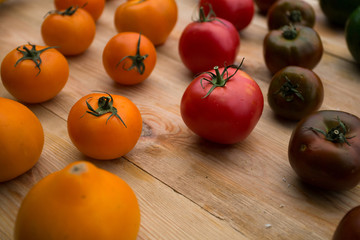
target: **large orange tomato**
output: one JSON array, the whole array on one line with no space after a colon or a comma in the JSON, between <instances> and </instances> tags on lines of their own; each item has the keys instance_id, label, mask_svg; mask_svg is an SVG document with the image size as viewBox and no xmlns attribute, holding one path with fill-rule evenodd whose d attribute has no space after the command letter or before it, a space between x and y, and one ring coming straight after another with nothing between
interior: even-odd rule
<instances>
[{"instance_id":1,"label":"large orange tomato","mask_svg":"<svg viewBox=\"0 0 360 240\"><path fill-rule=\"evenodd\" d=\"M95 159L106 160L118 158L124 155L132 150L136 144L140 136L142 129L142 120L140 112L135 104L126 97L118 95L112 95L105 93L93 93L83 97L74 104L69 113L67 124L68 124L68 133L74 145L84 154Z\"/></svg>"},{"instance_id":2,"label":"large orange tomato","mask_svg":"<svg viewBox=\"0 0 360 240\"><path fill-rule=\"evenodd\" d=\"M107 171L101 169L88 162L83 161L79 161L71 164L59 171L51 174L41 180L28 192L21 205L16 219L14 240L60 240L64 239L71 240L135 240L137 236L140 224L140 210L136 196L128 184L123 180L117 176Z\"/></svg>"},{"instance_id":3,"label":"large orange tomato","mask_svg":"<svg viewBox=\"0 0 360 240\"><path fill-rule=\"evenodd\" d=\"M105 6L105 0L54 0L54 3L57 10L64 10L70 7L71 6L83 7L84 9L90 13L95 21L99 19L99 18L102 14Z\"/></svg>"},{"instance_id":4,"label":"large orange tomato","mask_svg":"<svg viewBox=\"0 0 360 240\"><path fill-rule=\"evenodd\" d=\"M63 11L50 11L49 14L43 22L41 27L41 31L42 37L45 43L50 46L58 46L57 50L66 55L76 55L81 53L85 51L90 46L93 41L96 32L96 28L95 23L91 15L85 10L81 8L75 7L70 7Z\"/></svg>"},{"instance_id":5,"label":"large orange tomato","mask_svg":"<svg viewBox=\"0 0 360 240\"><path fill-rule=\"evenodd\" d=\"M105 47L103 53L103 64L106 71L111 78L116 82L123 84L130 85L139 83L145 80L150 75L154 68L156 63L156 51L152 42L146 37L134 32L122 32L111 38Z\"/></svg>"},{"instance_id":6,"label":"large orange tomato","mask_svg":"<svg viewBox=\"0 0 360 240\"><path fill-rule=\"evenodd\" d=\"M128 0L119 6L116 10L114 19L116 28L118 32L140 32L151 40L154 45L159 45L165 42L176 23L177 19L177 6L175 0Z\"/></svg>"},{"instance_id":7,"label":"large orange tomato","mask_svg":"<svg viewBox=\"0 0 360 240\"><path fill-rule=\"evenodd\" d=\"M55 49L50 47L30 45L24 45L18 47L7 54L3 60L1 66L1 78L4 86L14 97L23 102L32 103L39 103L49 100L57 95L63 88L68 80L69 72L69 66L67 60L60 52Z\"/></svg>"},{"instance_id":8,"label":"large orange tomato","mask_svg":"<svg viewBox=\"0 0 360 240\"><path fill-rule=\"evenodd\" d=\"M13 100L0 97L0 147L0 182L10 180L24 173L33 167L36 163L41 155L44 143L44 132L41 123L31 110L22 104Z\"/></svg>"}]
</instances>

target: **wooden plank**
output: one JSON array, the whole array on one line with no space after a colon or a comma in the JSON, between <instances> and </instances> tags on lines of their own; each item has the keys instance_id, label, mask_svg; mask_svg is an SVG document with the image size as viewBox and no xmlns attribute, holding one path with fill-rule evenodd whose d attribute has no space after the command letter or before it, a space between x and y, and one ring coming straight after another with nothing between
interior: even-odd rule
<instances>
[{"instance_id":1,"label":"wooden plank","mask_svg":"<svg viewBox=\"0 0 360 240\"><path fill-rule=\"evenodd\" d=\"M113 22L113 14L117 6L126 0L107 1L104 13L97 23L97 33L92 46L82 55L68 58L70 66L70 77L63 91L52 100L42 104L28 105L40 119L45 129L45 146L41 157L34 168L20 177L5 183L0 183L0 239L11 239L16 214L23 197L34 184L42 178L76 160L85 159L120 176L131 185L139 199L142 217L139 239L330 239L337 223L347 210L357 205L360 200L359 186L349 191L337 193L322 191L303 185L298 179L288 163L287 147L291 132L296 123L277 119L267 104L266 95L271 76L266 68L262 55L262 42L267 30L266 17L256 14L250 26L240 33L241 45L236 61L240 62L245 57L244 70L257 81L265 97L265 105L262 117L251 135L244 142L229 146L220 146L201 139L193 134L185 125L180 116L180 100L183 92L192 79L192 75L181 62L177 49L181 32L196 14L196 1L190 0L177 1L179 12L177 25L164 45L157 47L158 58L155 70L145 82L135 86L123 86L115 84L105 73L101 60L102 50L109 39L116 34ZM113 161L96 161L82 155L72 144L67 134L66 121L71 106L81 97L93 90L100 90L126 96L137 104L143 117L143 133L136 147L124 157ZM316 27L324 43L325 53L320 63L314 70L322 79L325 91L325 97L322 109L339 109L360 116L360 109L356 105L360 100L359 68L351 57L345 44L343 30L330 28L319 8L318 1L309 0L316 10L317 16ZM0 30L3 34L0 40L0 59L2 60L7 52L28 41L42 45L40 27L45 13L53 8L52 1L8 0L0 6ZM1 84L0 96L12 98Z\"/></svg>"}]
</instances>

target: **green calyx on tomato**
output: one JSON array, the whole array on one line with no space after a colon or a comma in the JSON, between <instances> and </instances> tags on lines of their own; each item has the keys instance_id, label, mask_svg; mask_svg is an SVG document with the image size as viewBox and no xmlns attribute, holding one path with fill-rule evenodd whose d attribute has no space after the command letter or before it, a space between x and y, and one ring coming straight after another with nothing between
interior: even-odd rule
<instances>
[{"instance_id":1,"label":"green calyx on tomato","mask_svg":"<svg viewBox=\"0 0 360 240\"><path fill-rule=\"evenodd\" d=\"M341 121L339 117L337 117L338 125L332 128L326 132L326 131L320 129L314 128L311 127L310 130L320 133L324 135L326 140L336 143L345 143L350 146L350 143L346 140L349 139L353 138L356 136L346 137L346 134L350 133L349 132L349 128Z\"/></svg>"},{"instance_id":2,"label":"green calyx on tomato","mask_svg":"<svg viewBox=\"0 0 360 240\"><path fill-rule=\"evenodd\" d=\"M79 6L71 6L69 7L63 11L55 10L50 11L43 17L47 17L45 16L53 14L58 14L64 16L71 16L78 10ZM84 8L87 4L86 2L81 8Z\"/></svg>"},{"instance_id":3,"label":"green calyx on tomato","mask_svg":"<svg viewBox=\"0 0 360 240\"><path fill-rule=\"evenodd\" d=\"M284 26L283 29L282 35L285 39L289 40L293 40L298 36L298 32L295 26L289 25L288 26Z\"/></svg>"},{"instance_id":4,"label":"green calyx on tomato","mask_svg":"<svg viewBox=\"0 0 360 240\"><path fill-rule=\"evenodd\" d=\"M288 11L287 13L288 19L289 17L290 22L295 23L300 23L302 19L302 16L301 11L297 10L291 10L293 11Z\"/></svg>"},{"instance_id":5,"label":"green calyx on tomato","mask_svg":"<svg viewBox=\"0 0 360 240\"><path fill-rule=\"evenodd\" d=\"M107 117L106 124L110 118L114 116L118 118L123 124L126 128L127 127L126 125L120 116L118 115L117 110L113 105L113 98L109 93L105 93L109 96L103 96L98 99L98 107L95 111L94 109L88 102L86 99L86 104L89 110L85 112L88 113L94 116L99 117L104 115L108 113L112 113L111 114L108 118Z\"/></svg>"},{"instance_id":6,"label":"green calyx on tomato","mask_svg":"<svg viewBox=\"0 0 360 240\"><path fill-rule=\"evenodd\" d=\"M206 73L210 75L210 79L206 78L205 77L200 80L201 87L204 89L205 88L202 83L203 79L204 80L212 84L212 86L205 96L201 97L204 98L205 98L209 96L216 87L224 87L229 80L234 76L241 67L243 63L244 59L243 59L241 63L236 68L236 70L232 75L228 76L228 68L232 68L236 67L234 65L230 65L225 67L222 73L220 73L219 68L220 67L216 66L214 68L216 74L215 74L211 72L206 72L202 73L202 74ZM226 78L224 78L224 77L226 73Z\"/></svg>"},{"instance_id":7,"label":"green calyx on tomato","mask_svg":"<svg viewBox=\"0 0 360 240\"><path fill-rule=\"evenodd\" d=\"M140 53L140 48L141 34L140 32L138 42L137 44L136 55L132 56L126 56L121 59L117 64L116 67L122 62L126 59L128 58L132 61L132 65L128 68L125 68L125 64L123 64L123 69L129 71L133 70L131 69L136 69L141 75L143 74L145 70L145 66L144 61L148 56L148 54L142 55Z\"/></svg>"},{"instance_id":8,"label":"green calyx on tomato","mask_svg":"<svg viewBox=\"0 0 360 240\"><path fill-rule=\"evenodd\" d=\"M42 53L47 50L52 48L56 48L54 46L48 47L38 51L36 49L36 45L33 45L29 43L29 44L33 48L29 49L25 46L22 47L23 50L19 49L21 48L20 46L15 49L24 55L23 56L23 57L18 60L17 61L14 66L16 67L19 62L26 60L32 60L35 64L36 66L39 70L37 75L40 74L41 70L40 66L42 62L41 58L40 57L41 53Z\"/></svg>"},{"instance_id":9,"label":"green calyx on tomato","mask_svg":"<svg viewBox=\"0 0 360 240\"><path fill-rule=\"evenodd\" d=\"M294 100L294 95L301 99L303 102L304 100L304 98L302 94L296 89L300 86L297 84L292 83L290 79L285 75L286 82L283 84L279 90L273 93L274 94L279 94L288 102L290 102Z\"/></svg>"}]
</instances>

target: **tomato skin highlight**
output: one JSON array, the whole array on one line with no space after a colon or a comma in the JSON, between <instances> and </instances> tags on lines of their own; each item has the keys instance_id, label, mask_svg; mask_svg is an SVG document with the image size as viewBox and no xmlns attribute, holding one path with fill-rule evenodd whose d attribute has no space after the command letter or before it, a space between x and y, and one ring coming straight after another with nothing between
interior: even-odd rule
<instances>
[{"instance_id":1,"label":"tomato skin highlight","mask_svg":"<svg viewBox=\"0 0 360 240\"><path fill-rule=\"evenodd\" d=\"M288 150L288 155L290 164L301 180L309 184L323 189L339 191L351 189L360 183L360 119L356 116L346 112L331 110L323 110L311 114L301 120L293 131L290 140ZM348 143L335 142L327 140L324 135L313 129L319 129L323 131L328 131L340 125L338 118L345 125L348 131L344 134Z\"/></svg>"},{"instance_id":2,"label":"tomato skin highlight","mask_svg":"<svg viewBox=\"0 0 360 240\"><path fill-rule=\"evenodd\" d=\"M142 128L142 120L140 112L136 105L127 98L119 95L111 95L114 101L113 105L117 110L120 117L124 123L120 119L115 116L110 117L111 113L108 113L101 116L95 116L87 112L89 109L86 103L87 102L91 105L93 109L98 109L98 99L108 94L100 93L93 93L85 96L80 99L74 104L69 113L67 122L69 137L78 150L85 155L95 159L104 160L109 160L118 158L130 152L135 146L141 134Z\"/></svg>"},{"instance_id":3,"label":"tomato skin highlight","mask_svg":"<svg viewBox=\"0 0 360 240\"><path fill-rule=\"evenodd\" d=\"M251 22L253 18L255 10L254 4L253 0L244 0L240 1L234 0L200 0L199 5L200 6L204 7L205 14L209 14L209 4L210 4L216 16L220 18L225 19L232 23L238 31L245 29Z\"/></svg>"},{"instance_id":4,"label":"tomato skin highlight","mask_svg":"<svg viewBox=\"0 0 360 240\"><path fill-rule=\"evenodd\" d=\"M230 65L234 63L240 44L240 37L235 27L225 19L217 18L219 20L214 20L206 22L191 22L183 31L179 41L179 53L182 61L187 68L194 74L200 73L211 69L216 66Z\"/></svg>"},{"instance_id":5,"label":"tomato skin highlight","mask_svg":"<svg viewBox=\"0 0 360 240\"><path fill-rule=\"evenodd\" d=\"M217 87L206 97L204 97L213 85L205 81L202 82L204 89L201 85L200 80L208 75L202 74L195 78L186 89L181 100L181 115L185 124L195 133L201 137L210 141L222 144L233 144L244 140L252 131L256 125L262 113L264 101L261 90L255 81L245 72L239 70L235 76L228 81L224 87ZM237 70L230 67L228 70L229 76ZM219 68L220 72L223 71L223 68ZM210 72L216 73L212 69Z\"/></svg>"}]
</instances>

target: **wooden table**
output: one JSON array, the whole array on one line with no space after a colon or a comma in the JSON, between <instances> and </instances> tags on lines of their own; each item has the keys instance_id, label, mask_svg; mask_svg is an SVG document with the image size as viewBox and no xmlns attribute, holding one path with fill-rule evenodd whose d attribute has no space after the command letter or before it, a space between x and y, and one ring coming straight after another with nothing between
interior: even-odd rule
<instances>
[{"instance_id":1,"label":"wooden table","mask_svg":"<svg viewBox=\"0 0 360 240\"><path fill-rule=\"evenodd\" d=\"M70 76L67 84L60 94L50 101L41 104L27 105L39 118L45 130L45 145L38 163L29 171L16 179L0 184L0 240L11 239L16 215L23 198L32 186L42 178L74 161L85 159L121 177L132 187L138 198L141 210L141 224L138 239L330 239L337 224L348 210L360 204L360 187L344 192L327 192L310 188L300 182L288 162L287 153L288 142L295 123L281 120L275 117L266 100L262 117L253 132L244 142L229 146L221 146L203 140L196 136L186 127L181 118L179 108L181 96L193 77L180 61L178 50L178 41L182 31L196 13L197 0L177 0L179 16L176 26L165 44L157 48L158 58L156 67L151 76L143 83L135 86L116 85L106 74L101 61L102 50L109 39L116 34L113 19L114 10L126 0L110 0L97 24L96 38L90 48L82 55L68 58L70 69ZM96 161L83 156L72 144L67 133L66 122L70 108L81 97L93 90L100 90L129 97L139 108L143 118L143 133L135 148L122 158L110 161ZM344 30L330 27L315 0L308 0L316 10L317 18L315 28L321 36L325 51L321 61L314 70L322 79L325 91L325 98L321 109L338 109L360 116L360 72L347 49L344 38ZM0 7L0 61L12 49L27 42L43 45L40 33L40 28L44 15L54 8L51 0L6 0ZM262 55L262 42L267 30L265 17L256 13L250 26L240 33L241 45L237 58L237 64L245 57L244 70L257 81L265 97L271 76L265 65ZM0 97L14 98L0 85Z\"/></svg>"}]
</instances>

